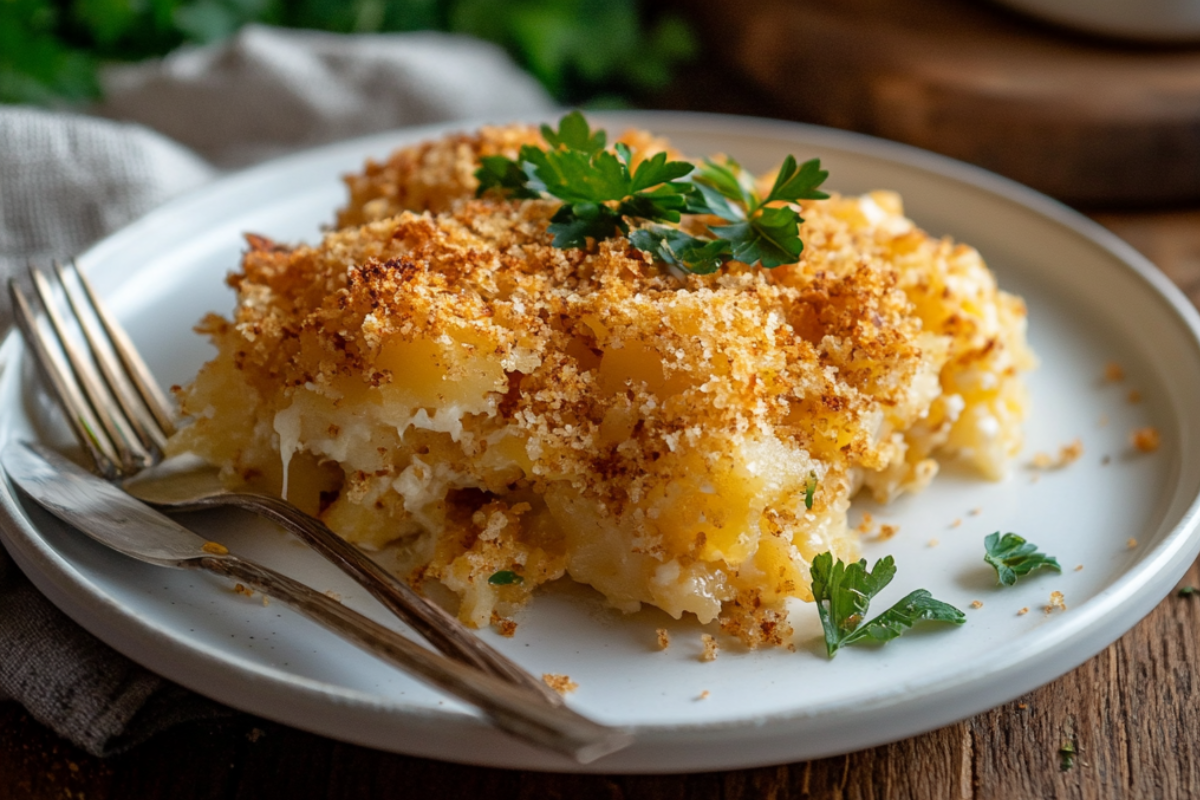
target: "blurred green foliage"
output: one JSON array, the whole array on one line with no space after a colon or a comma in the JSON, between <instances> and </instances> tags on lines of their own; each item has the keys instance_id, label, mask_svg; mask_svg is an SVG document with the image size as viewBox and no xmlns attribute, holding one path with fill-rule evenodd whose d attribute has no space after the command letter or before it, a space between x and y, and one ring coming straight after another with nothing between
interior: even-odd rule
<instances>
[{"instance_id":1,"label":"blurred green foliage","mask_svg":"<svg viewBox=\"0 0 1200 800\"><path fill-rule=\"evenodd\" d=\"M350 33L438 30L471 34L503 46L559 100L567 103L618 104L665 87L677 66L692 56L697 44L689 26L677 15L652 12L638 0L0 0L0 102L69 105L98 97L97 68L106 61L129 61L162 55L184 43L208 43L222 40L249 22Z\"/></svg>"}]
</instances>

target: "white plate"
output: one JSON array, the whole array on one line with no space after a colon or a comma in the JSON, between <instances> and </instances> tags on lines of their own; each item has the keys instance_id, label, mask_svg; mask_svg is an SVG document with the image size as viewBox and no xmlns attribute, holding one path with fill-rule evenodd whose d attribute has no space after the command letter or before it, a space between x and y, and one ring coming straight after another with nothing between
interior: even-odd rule
<instances>
[{"instance_id":1,"label":"white plate","mask_svg":"<svg viewBox=\"0 0 1200 800\"><path fill-rule=\"evenodd\" d=\"M711 116L648 113L605 116L610 130L636 124L668 136L687 153L731 153L754 170L767 169L787 153L822 157L836 190L899 189L918 225L978 246L1004 286L1028 299L1031 340L1043 363L1030 380L1034 407L1023 461L1080 437L1085 456L1067 468L1040 476L1023 466L1005 483L989 483L948 468L928 491L872 513L902 529L892 541L865 547L869 559L894 554L899 576L876 602L880 608L919 586L967 611L968 623L957 630L930 626L880 648L850 648L830 663L823 654L814 606L797 607L798 651L745 652L729 645L714 663L700 663L700 628L651 610L627 617L605 609L591 590L561 586L536 599L512 640L481 633L532 671L567 674L580 685L571 705L601 721L633 727L638 743L585 769L604 772L664 772L749 767L845 752L913 735L983 711L1048 682L1107 646L1152 609L1198 554L1197 496L1200 491L1200 355L1198 315L1174 287L1131 249L1092 223L1040 195L979 170L916 150L846 133L792 124ZM56 523L2 485L5 545L37 586L88 630L150 669L234 707L337 738L388 750L483 765L573 771L579 766L521 745L488 727L472 714L281 608L239 596L214 578L146 566L120 557ZM338 176L395 147L439 132L427 129L392 133L315 150L229 177L158 210L94 247L81 259L165 384L189 380L210 351L189 328L208 310L228 313L233 301L221 278L237 266L245 230L284 240L314 240L344 196ZM191 518L241 551L344 597L349 604L387 623L386 613L341 574L270 527L233 513ZM53 435L15 336L0 349L0 438ZM1019 532L1060 559L1064 574L1036 574L1002 590L983 561L983 536L995 530ZM1164 444L1153 455L1133 452L1128 434L1143 424L1157 426ZM1106 384L1100 377L1110 360L1125 367L1126 381ZM1051 591L1062 591L1069 610L1044 614ZM656 627L669 628L673 644L663 653L654 647ZM1127 402L1130 389L1141 391L1143 403Z\"/></svg>"}]
</instances>

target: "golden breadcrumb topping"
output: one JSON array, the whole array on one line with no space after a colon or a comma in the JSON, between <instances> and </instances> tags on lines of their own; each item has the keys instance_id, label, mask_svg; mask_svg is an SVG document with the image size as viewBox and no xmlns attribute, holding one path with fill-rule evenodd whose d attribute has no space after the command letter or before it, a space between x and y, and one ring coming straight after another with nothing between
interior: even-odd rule
<instances>
[{"instance_id":1,"label":"golden breadcrumb topping","mask_svg":"<svg viewBox=\"0 0 1200 800\"><path fill-rule=\"evenodd\" d=\"M458 597L460 618L476 626L506 621L540 585L567 575L599 590L614 607L630 612L647 602L677 617L688 612L753 646L789 646L788 598L811 600L809 564L822 551L844 560L857 557L856 537L845 522L851 496L864 487L881 503L929 484L941 458L958 457L992 479L1001 477L1019 448L1027 404L1020 373L1032 367L1021 299L1002 293L975 249L926 235L904 217L899 197L887 192L804 203L802 260L770 270L733 263L714 275L675 273L619 237L585 249L557 249L545 229L557 203L473 198L478 157L541 141L535 130L514 125L409 147L347 179L351 198L334 229L313 245L289 246L251 235L240 271L229 279L239 298L232 320L211 314L198 326L219 351L178 398L193 423L173 437L172 451L195 451L219 466L226 481L284 495L415 582L438 581ZM621 138L642 156L668 144L634 131ZM804 500L811 476L817 479L810 509Z\"/></svg>"}]
</instances>

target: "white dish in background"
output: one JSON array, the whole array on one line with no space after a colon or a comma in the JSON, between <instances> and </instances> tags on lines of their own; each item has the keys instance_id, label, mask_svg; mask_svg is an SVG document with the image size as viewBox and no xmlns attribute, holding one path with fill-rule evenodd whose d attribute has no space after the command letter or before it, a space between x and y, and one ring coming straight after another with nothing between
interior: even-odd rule
<instances>
[{"instance_id":1,"label":"white dish in background","mask_svg":"<svg viewBox=\"0 0 1200 800\"><path fill-rule=\"evenodd\" d=\"M633 727L636 745L584 768L525 746L484 725L475 715L274 604L265 606L204 575L159 569L124 558L66 529L0 483L5 546L38 587L85 628L150 669L234 707L344 740L410 754L490 766L604 772L676 772L749 767L851 751L923 732L988 709L1054 679L1111 643L1153 608L1197 556L1200 440L1193 409L1200 407L1200 319L1180 293L1132 249L1081 216L1023 187L942 157L853 134L787 123L703 115L647 113L595 115L610 130L636 125L666 135L690 155L727 152L755 171L772 167L787 153L823 159L835 190L897 189L920 227L978 246L1004 286L1029 301L1031 341L1043 364L1030 378L1034 409L1021 462L1008 482L993 483L947 468L928 491L871 512L902 530L893 540L864 546L868 559L894 554L899 575L875 603L878 610L919 586L967 611L968 622L958 629L931 625L880 648L847 648L831 663L824 657L815 607L799 603L792 616L798 632L796 652L722 650L715 663L699 662L701 628L651 609L626 618L605 608L591 590L562 586L537 597L511 640L480 632L532 671L567 674L580 685L570 704L601 721ZM229 313L233 299L221 279L237 266L245 230L282 240L315 239L344 197L339 175L440 130L427 128L370 137L293 156L224 179L164 207L97 245L80 259L165 384L186 382L210 352L190 328L207 310ZM246 554L341 597L387 625L393 622L364 592L330 566L265 524L231 511L187 520ZM15 334L0 349L0 443L15 436L58 437L32 389L32 371ZM1064 574L1038 573L1002 590L981 558L986 533L1015 530L1060 559ZM1054 452L1077 437L1084 443L1084 457L1065 469L1039 475L1025 466L1036 451ZM1133 452L1128 434L1144 424L1158 427L1163 446L1153 455ZM1102 373L1110 360L1125 367L1124 383L1104 383ZM1044 615L1051 591L1062 591L1069 610ZM673 642L665 653L654 648L656 627L669 628ZM1130 389L1141 391L1142 403L1127 402Z\"/></svg>"},{"instance_id":2,"label":"white dish in background","mask_svg":"<svg viewBox=\"0 0 1200 800\"><path fill-rule=\"evenodd\" d=\"M1200 39L1200 2L1196 0L997 0L1005 5L1051 22L1090 33L1132 40L1167 42L1193 42Z\"/></svg>"}]
</instances>

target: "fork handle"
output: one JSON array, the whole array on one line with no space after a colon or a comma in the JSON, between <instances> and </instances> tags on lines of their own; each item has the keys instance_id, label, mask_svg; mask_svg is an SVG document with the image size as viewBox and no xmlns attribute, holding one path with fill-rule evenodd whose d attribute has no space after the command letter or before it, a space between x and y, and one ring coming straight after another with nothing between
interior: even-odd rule
<instances>
[{"instance_id":1,"label":"fork handle","mask_svg":"<svg viewBox=\"0 0 1200 800\"><path fill-rule=\"evenodd\" d=\"M568 755L581 763L587 763L629 745L633 739L627 732L598 724L576 713L565 705L549 705L523 687L515 686L498 677L431 651L299 582L263 566L231 555L190 559L181 565L201 568L213 573L241 581L269 596L277 599L379 658L389 662L477 708L501 729L530 743Z\"/></svg>"},{"instance_id":2,"label":"fork handle","mask_svg":"<svg viewBox=\"0 0 1200 800\"><path fill-rule=\"evenodd\" d=\"M237 492L222 495L222 500L258 514L279 524L293 533L359 583L387 608L443 653L537 693L550 705L562 705L561 696L475 635L454 617L377 564L357 548L334 533L323 523L283 500L256 493Z\"/></svg>"}]
</instances>

